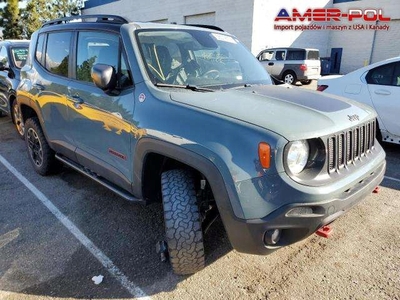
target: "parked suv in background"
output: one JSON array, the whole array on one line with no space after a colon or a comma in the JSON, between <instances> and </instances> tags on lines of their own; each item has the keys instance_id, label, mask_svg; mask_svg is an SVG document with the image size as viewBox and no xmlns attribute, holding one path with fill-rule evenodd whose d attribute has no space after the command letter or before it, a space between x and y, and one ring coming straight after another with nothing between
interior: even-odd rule
<instances>
[{"instance_id":1,"label":"parked suv in background","mask_svg":"<svg viewBox=\"0 0 400 300\"><path fill-rule=\"evenodd\" d=\"M16 101L16 90L20 80L20 70L24 65L28 55L29 41L15 40L7 40L0 42L0 116L7 114L11 115L13 123L16 125L17 131L22 138L24 133L20 115Z\"/></svg>"},{"instance_id":2,"label":"parked suv in background","mask_svg":"<svg viewBox=\"0 0 400 300\"><path fill-rule=\"evenodd\" d=\"M298 80L304 85L310 84L313 79L320 79L321 65L320 61L319 50L315 49L301 48L271 48L261 51L257 56L257 58L269 73L272 76L289 84L295 84Z\"/></svg>"},{"instance_id":3,"label":"parked suv in background","mask_svg":"<svg viewBox=\"0 0 400 300\"><path fill-rule=\"evenodd\" d=\"M163 202L166 241L158 243L160 255L168 258L176 274L191 274L205 266L204 235L216 217L220 216L232 245L237 251L255 254L266 254L307 237L321 227L330 223L370 193L382 180L385 169L385 153L375 138L376 114L371 108L321 93L272 85L270 77L255 58L234 36L222 31L194 26L137 22L131 23L121 17L100 15L71 17L48 22L32 35L29 58L22 72L23 79L18 90L18 100L25 125L25 141L33 167L40 174L45 175L55 170L57 159L129 200L139 203Z\"/></svg>"}]
</instances>

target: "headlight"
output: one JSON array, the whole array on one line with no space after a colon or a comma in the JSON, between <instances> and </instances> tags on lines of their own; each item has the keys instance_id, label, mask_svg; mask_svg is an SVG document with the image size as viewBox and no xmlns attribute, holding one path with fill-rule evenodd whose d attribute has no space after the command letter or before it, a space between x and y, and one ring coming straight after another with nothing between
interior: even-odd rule
<instances>
[{"instance_id":1,"label":"headlight","mask_svg":"<svg viewBox=\"0 0 400 300\"><path fill-rule=\"evenodd\" d=\"M309 155L309 146L307 141L301 140L303 141L297 141L291 142L288 146L287 154L286 158L287 166L291 173L296 175L300 173L305 167L307 163Z\"/></svg>"}]
</instances>

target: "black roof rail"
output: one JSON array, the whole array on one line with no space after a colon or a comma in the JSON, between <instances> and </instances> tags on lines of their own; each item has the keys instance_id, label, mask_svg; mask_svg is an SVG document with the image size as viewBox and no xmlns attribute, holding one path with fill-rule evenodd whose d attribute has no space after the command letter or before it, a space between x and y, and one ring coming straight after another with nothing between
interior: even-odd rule
<instances>
[{"instance_id":1,"label":"black roof rail","mask_svg":"<svg viewBox=\"0 0 400 300\"><path fill-rule=\"evenodd\" d=\"M182 25L190 26L199 27L215 30L223 32L226 32L221 28L219 27L214 25L198 24L184 24Z\"/></svg>"},{"instance_id":2,"label":"black roof rail","mask_svg":"<svg viewBox=\"0 0 400 300\"><path fill-rule=\"evenodd\" d=\"M130 21L123 17L115 15L107 15L100 14L96 15L78 15L67 17L52 20L44 23L41 27L49 26L54 25L66 23L71 23L69 22L81 20L83 22L99 22L106 23L123 24L130 23L128 22Z\"/></svg>"}]
</instances>

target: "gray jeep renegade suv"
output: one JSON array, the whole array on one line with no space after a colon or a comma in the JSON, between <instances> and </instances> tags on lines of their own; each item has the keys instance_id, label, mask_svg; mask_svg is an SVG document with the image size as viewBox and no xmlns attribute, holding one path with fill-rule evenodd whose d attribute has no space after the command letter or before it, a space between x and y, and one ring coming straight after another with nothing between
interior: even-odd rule
<instances>
[{"instance_id":1,"label":"gray jeep renegade suv","mask_svg":"<svg viewBox=\"0 0 400 300\"><path fill-rule=\"evenodd\" d=\"M60 19L46 23L32 37L27 64L23 69L17 99L25 124L25 141L33 167L41 175L50 174L58 160L86 175L128 200L140 203L163 202L166 239L158 244L161 256L168 257L175 274L190 274L202 269L205 264L203 237L215 218L220 216L232 245L237 251L254 254L266 254L305 238L323 226L330 223L372 192L381 181L385 171L385 153L375 138L376 114L371 108L341 98L306 90L272 85L269 75L250 52L233 36L220 30L194 26L130 22L118 16L95 15Z\"/></svg>"}]
</instances>

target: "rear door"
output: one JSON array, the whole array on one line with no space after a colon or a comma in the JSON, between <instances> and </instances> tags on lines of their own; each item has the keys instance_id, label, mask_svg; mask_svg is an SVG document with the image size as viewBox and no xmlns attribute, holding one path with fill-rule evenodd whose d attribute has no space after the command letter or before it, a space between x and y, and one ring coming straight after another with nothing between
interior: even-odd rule
<instances>
[{"instance_id":1,"label":"rear door","mask_svg":"<svg viewBox=\"0 0 400 300\"><path fill-rule=\"evenodd\" d=\"M306 53L306 59L305 64L307 65L307 69L305 73L306 76L316 76L320 75L321 71L321 64L318 50L307 50Z\"/></svg>"},{"instance_id":2,"label":"rear door","mask_svg":"<svg viewBox=\"0 0 400 300\"><path fill-rule=\"evenodd\" d=\"M135 132L131 122L134 108L133 87L132 82L125 58L121 51L119 35L115 33L96 31L79 31L76 37L76 46L77 52L74 79L68 87L69 101L68 99L69 121L72 136L77 147L76 154L79 163L105 178L129 191L132 178L132 167L131 135ZM95 86L91 78L91 70L92 66L99 63L113 66L118 74L119 89L112 91L104 91Z\"/></svg>"},{"instance_id":3,"label":"rear door","mask_svg":"<svg viewBox=\"0 0 400 300\"><path fill-rule=\"evenodd\" d=\"M368 88L372 102L379 116L381 126L385 127L387 131L393 135L400 136L400 124L399 120L400 112L400 62L394 62L377 67L369 71L366 76L366 80L368 84Z\"/></svg>"},{"instance_id":4,"label":"rear door","mask_svg":"<svg viewBox=\"0 0 400 300\"><path fill-rule=\"evenodd\" d=\"M71 40L72 34L70 31L60 31L56 32L52 32L39 35L36 47L34 63L36 67L27 71L27 75L32 83L29 92L30 98L36 101L40 108L48 140L51 144L53 149L69 157L73 156L75 148L69 134L67 111L67 87L70 80L69 76L70 72L69 65L70 67ZM24 98L24 93L21 93L21 97Z\"/></svg>"}]
</instances>

